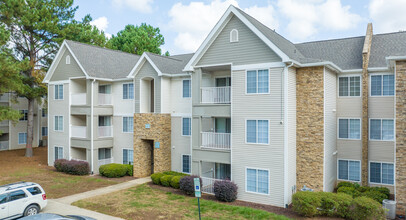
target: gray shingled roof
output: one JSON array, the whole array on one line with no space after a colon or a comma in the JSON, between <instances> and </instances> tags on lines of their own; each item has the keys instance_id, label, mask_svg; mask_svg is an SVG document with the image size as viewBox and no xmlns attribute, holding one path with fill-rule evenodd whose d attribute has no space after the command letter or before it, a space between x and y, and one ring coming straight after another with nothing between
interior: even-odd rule
<instances>
[{"instance_id":1,"label":"gray shingled roof","mask_svg":"<svg viewBox=\"0 0 406 220\"><path fill-rule=\"evenodd\" d=\"M183 69L194 54L193 53L187 54L177 55L166 57L168 56L163 56L147 52L148 56L156 66L162 73L175 74L181 74Z\"/></svg>"},{"instance_id":2,"label":"gray shingled roof","mask_svg":"<svg viewBox=\"0 0 406 220\"><path fill-rule=\"evenodd\" d=\"M115 79L126 78L141 56L114 50L108 49L86 44L67 40L65 41L89 76L94 77L111 79Z\"/></svg>"},{"instance_id":3,"label":"gray shingled roof","mask_svg":"<svg viewBox=\"0 0 406 220\"><path fill-rule=\"evenodd\" d=\"M377 34L372 37L371 54L370 56L369 67L385 67L387 66L386 62L385 57L392 56L406 56L406 32L395 32L397 33Z\"/></svg>"}]
</instances>

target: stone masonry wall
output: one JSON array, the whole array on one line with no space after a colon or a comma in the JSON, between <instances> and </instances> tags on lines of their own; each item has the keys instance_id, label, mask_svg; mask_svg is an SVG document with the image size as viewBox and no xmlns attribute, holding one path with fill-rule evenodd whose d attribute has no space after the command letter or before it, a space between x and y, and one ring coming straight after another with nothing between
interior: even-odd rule
<instances>
[{"instance_id":1,"label":"stone masonry wall","mask_svg":"<svg viewBox=\"0 0 406 220\"><path fill-rule=\"evenodd\" d=\"M134 114L134 177L145 177L151 175L151 141L153 141L152 146L154 157L154 172L162 172L171 170L171 114L142 113ZM159 148L155 148L157 142L161 143L160 144ZM146 128L146 124L149 124L150 128Z\"/></svg>"},{"instance_id":2,"label":"stone masonry wall","mask_svg":"<svg viewBox=\"0 0 406 220\"><path fill-rule=\"evenodd\" d=\"M406 60L401 62L396 62L396 121L396 185L396 189L397 211L402 213L404 215L406 208Z\"/></svg>"},{"instance_id":3,"label":"stone masonry wall","mask_svg":"<svg viewBox=\"0 0 406 220\"><path fill-rule=\"evenodd\" d=\"M301 68L297 69L296 83L297 105L297 157L296 161L297 183L299 191L304 185L317 191L323 191L323 175L324 153L324 77L324 67L312 67L310 68Z\"/></svg>"}]
</instances>

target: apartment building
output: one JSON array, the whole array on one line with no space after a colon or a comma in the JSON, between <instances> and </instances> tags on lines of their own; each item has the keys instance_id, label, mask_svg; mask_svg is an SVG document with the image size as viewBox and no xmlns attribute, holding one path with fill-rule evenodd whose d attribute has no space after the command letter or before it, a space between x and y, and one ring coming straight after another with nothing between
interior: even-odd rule
<instances>
[{"instance_id":1,"label":"apartment building","mask_svg":"<svg viewBox=\"0 0 406 220\"><path fill-rule=\"evenodd\" d=\"M138 56L68 41L64 42L44 80L49 84L49 121L52 127L49 132L49 166L57 158L68 158L86 160L92 163L92 171L96 172L99 165L112 162L121 163L134 162L134 176L140 177L166 170L172 170L203 176L202 190L209 193L214 179L230 179L239 185L239 200L285 207L291 203L292 194L306 186L317 191L332 191L338 181L351 181L366 185L388 187L395 196L399 209L406 208L406 193L405 189L406 171L405 123L406 32L374 34L370 23L364 36L294 44L234 6L230 6L195 53L167 57L148 53Z\"/></svg>"},{"instance_id":2,"label":"apartment building","mask_svg":"<svg viewBox=\"0 0 406 220\"><path fill-rule=\"evenodd\" d=\"M26 98L19 97L13 93L5 93L0 96L0 106L7 106L13 109L20 111L23 116L17 122L13 122L8 120L0 121L0 151L4 150L8 150L23 149L26 147L27 137L27 122L28 106L28 102ZM35 102L34 124L33 143L33 147L46 146L47 144L48 129L47 124L47 110L44 106L44 102L42 100L41 103Z\"/></svg>"}]
</instances>

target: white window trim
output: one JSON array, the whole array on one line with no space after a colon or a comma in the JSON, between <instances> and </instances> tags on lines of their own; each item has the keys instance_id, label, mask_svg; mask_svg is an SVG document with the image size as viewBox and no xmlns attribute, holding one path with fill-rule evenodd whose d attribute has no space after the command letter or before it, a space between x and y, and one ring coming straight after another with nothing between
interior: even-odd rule
<instances>
[{"instance_id":1,"label":"white window trim","mask_svg":"<svg viewBox=\"0 0 406 220\"><path fill-rule=\"evenodd\" d=\"M269 95L270 93L270 69L266 68L260 68L256 69L249 69L245 70L245 95ZM268 70L268 92L266 93L258 93L258 71L260 70ZM256 84L257 92L255 93L248 93L247 90L247 77L248 71L256 71L257 73L257 77Z\"/></svg>"},{"instance_id":2,"label":"white window trim","mask_svg":"<svg viewBox=\"0 0 406 220\"><path fill-rule=\"evenodd\" d=\"M64 116L60 115L54 115L53 119L54 117L53 126L53 131L58 132L64 132ZM62 130L55 130L55 118L58 117L62 117Z\"/></svg>"},{"instance_id":3,"label":"white window trim","mask_svg":"<svg viewBox=\"0 0 406 220\"><path fill-rule=\"evenodd\" d=\"M134 149L128 148L123 148L122 151L122 155L121 160L122 158L122 164L124 164L124 150L133 150L134 153ZM134 160L134 158L132 159ZM134 165L134 161L133 162Z\"/></svg>"},{"instance_id":4,"label":"white window trim","mask_svg":"<svg viewBox=\"0 0 406 220\"><path fill-rule=\"evenodd\" d=\"M181 136L186 137L191 137L192 133L192 117L182 117L181 120ZM190 135L183 135L183 119L185 118L189 118L190 120Z\"/></svg>"},{"instance_id":5,"label":"white window trim","mask_svg":"<svg viewBox=\"0 0 406 220\"><path fill-rule=\"evenodd\" d=\"M353 74L349 75L343 75L338 77L337 86L338 97L341 98L360 98L362 95L362 76L358 74ZM358 96L350 96L350 82L349 78L352 77L360 77L360 95ZM348 78L348 95L346 96L340 96L340 89L339 85L340 81L340 78Z\"/></svg>"},{"instance_id":6,"label":"white window trim","mask_svg":"<svg viewBox=\"0 0 406 220\"><path fill-rule=\"evenodd\" d=\"M371 73L369 76L369 97L394 97L396 93L396 77L394 80L394 95L383 95L383 76L386 75L395 75L392 73ZM381 81L381 95L372 95L371 78L373 76L375 76L378 75L382 76Z\"/></svg>"},{"instance_id":7,"label":"white window trim","mask_svg":"<svg viewBox=\"0 0 406 220\"><path fill-rule=\"evenodd\" d=\"M64 94L62 95L62 99L56 99L55 94L56 86L62 86L63 90L62 88L62 92L63 94L64 92L64 84L54 84L53 87L54 87L53 98L54 101L63 101L65 97L65 96ZM58 90L58 97L59 95L59 88Z\"/></svg>"},{"instance_id":8,"label":"white window trim","mask_svg":"<svg viewBox=\"0 0 406 220\"><path fill-rule=\"evenodd\" d=\"M58 148L62 148L62 158L57 158L60 159L65 159L65 155L64 148L63 146L58 146L54 145L54 161L58 159L55 158L55 149Z\"/></svg>"},{"instance_id":9,"label":"white window trim","mask_svg":"<svg viewBox=\"0 0 406 220\"><path fill-rule=\"evenodd\" d=\"M66 58L66 63L68 66L71 62L70 61L70 55L67 55Z\"/></svg>"},{"instance_id":10,"label":"white window trim","mask_svg":"<svg viewBox=\"0 0 406 220\"><path fill-rule=\"evenodd\" d=\"M338 158L337 159L337 180L344 181L352 182L356 182L357 183L362 181L362 165L361 160L346 159ZM360 176L360 180L358 181L342 179L339 178L339 163L340 159L342 161L349 161L347 162L351 161L360 162L360 167L359 172ZM349 168L348 170L348 178L349 176Z\"/></svg>"},{"instance_id":11,"label":"white window trim","mask_svg":"<svg viewBox=\"0 0 406 220\"><path fill-rule=\"evenodd\" d=\"M245 134L244 132L245 138L245 144L256 145L269 145L270 143L270 119L245 119ZM268 121L268 142L266 143L255 143L247 142L247 121L249 120L253 120L257 121L256 126L256 141L258 141L258 122L259 120L263 120Z\"/></svg>"},{"instance_id":12,"label":"white window trim","mask_svg":"<svg viewBox=\"0 0 406 220\"><path fill-rule=\"evenodd\" d=\"M134 133L134 129L135 128L132 128L133 131L125 132L124 129L124 118L132 118L132 116L122 116L122 133L129 134ZM133 122L134 124L134 120L133 118ZM131 126L133 127L135 126Z\"/></svg>"},{"instance_id":13,"label":"white window trim","mask_svg":"<svg viewBox=\"0 0 406 220\"><path fill-rule=\"evenodd\" d=\"M371 141L381 141L390 142L394 142L396 138L396 133L395 128L396 124L395 123L395 119L393 118L369 118L368 131L368 136L369 134L368 140ZM382 126L382 120L392 120L394 121L394 125L393 129L394 133L394 138L391 140L384 140L382 139L383 135L382 136L383 131ZM371 120L381 120L381 139L377 140L379 139L371 139L371 131L370 133L371 125Z\"/></svg>"},{"instance_id":14,"label":"white window trim","mask_svg":"<svg viewBox=\"0 0 406 220\"><path fill-rule=\"evenodd\" d=\"M182 82L182 98L187 99L191 99L192 95L192 84L191 79L183 79ZM188 97L184 97L184 93L183 95L184 89L183 91L184 87L183 89L184 84L184 80L185 82L186 80L190 81L189 88L190 91L189 92L190 96Z\"/></svg>"},{"instance_id":15,"label":"white window trim","mask_svg":"<svg viewBox=\"0 0 406 220\"><path fill-rule=\"evenodd\" d=\"M368 183L371 184L379 185L390 186L395 186L396 179L396 175L395 174L396 174L395 163L391 162L375 161L369 161L368 166L369 164L368 169ZM382 163L391 164L394 166L394 174L393 172L394 176L394 184L390 184L382 183ZM370 175L371 177L370 173L371 163L379 163L381 164L380 177L381 183L377 183L373 182L370 181Z\"/></svg>"},{"instance_id":16,"label":"white window trim","mask_svg":"<svg viewBox=\"0 0 406 220\"><path fill-rule=\"evenodd\" d=\"M245 191L246 193L250 193L260 195L270 195L270 170L268 169L259 168L249 167L245 167ZM268 193L262 193L249 191L247 190L248 186L247 170L249 169L253 169L257 170L256 181L257 186L256 187L257 192L258 190L258 170L268 171Z\"/></svg>"},{"instance_id":17,"label":"white window trim","mask_svg":"<svg viewBox=\"0 0 406 220\"><path fill-rule=\"evenodd\" d=\"M237 29L232 29L230 32L230 43L240 42L239 41L239 33ZM236 33L236 40L233 40L232 35L234 33Z\"/></svg>"},{"instance_id":18,"label":"white window trim","mask_svg":"<svg viewBox=\"0 0 406 220\"><path fill-rule=\"evenodd\" d=\"M362 138L362 122L361 118L347 117L343 118L345 117L338 117L337 120L337 139L342 140L361 140ZM340 138L339 135L339 120L341 119L348 119L346 120L352 119L356 119L360 120L360 137L359 139L349 138ZM350 129L350 123L348 123L348 132Z\"/></svg>"},{"instance_id":19,"label":"white window trim","mask_svg":"<svg viewBox=\"0 0 406 220\"><path fill-rule=\"evenodd\" d=\"M191 154L181 154L181 172L187 174L191 174L191 169L192 159ZM189 171L190 171L189 173L185 172L182 171L184 170L183 167L184 169L183 164L183 156L189 156Z\"/></svg>"},{"instance_id":20,"label":"white window trim","mask_svg":"<svg viewBox=\"0 0 406 220\"><path fill-rule=\"evenodd\" d=\"M122 83L121 92L122 90L121 100L127 101L129 100L133 101L135 98L135 86L133 82L126 82L124 83ZM124 90L123 92L124 86L126 84L133 84L133 96L132 100L131 98L124 99Z\"/></svg>"},{"instance_id":21,"label":"white window trim","mask_svg":"<svg viewBox=\"0 0 406 220\"><path fill-rule=\"evenodd\" d=\"M28 140L27 132L19 132L18 135L18 145L22 145L27 144L27 138ZM26 138L25 143L21 143L19 142L20 140L19 136L21 135L19 134L25 134L26 136Z\"/></svg>"}]
</instances>

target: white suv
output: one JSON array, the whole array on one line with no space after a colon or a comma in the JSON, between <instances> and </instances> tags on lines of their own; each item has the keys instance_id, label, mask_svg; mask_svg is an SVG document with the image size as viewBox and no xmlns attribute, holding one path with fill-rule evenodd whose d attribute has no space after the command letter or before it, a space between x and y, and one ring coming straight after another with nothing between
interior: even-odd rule
<instances>
[{"instance_id":1,"label":"white suv","mask_svg":"<svg viewBox=\"0 0 406 220\"><path fill-rule=\"evenodd\" d=\"M35 183L29 182L20 182L16 183L5 185L0 186L0 219L12 219L23 216L34 215L36 214L47 205L47 201L45 192L40 185Z\"/></svg>"}]
</instances>

